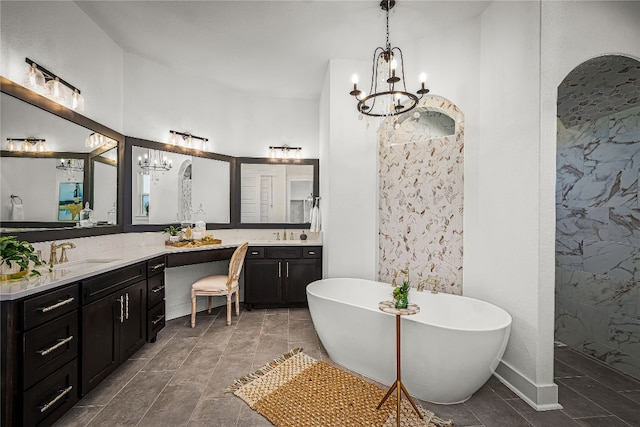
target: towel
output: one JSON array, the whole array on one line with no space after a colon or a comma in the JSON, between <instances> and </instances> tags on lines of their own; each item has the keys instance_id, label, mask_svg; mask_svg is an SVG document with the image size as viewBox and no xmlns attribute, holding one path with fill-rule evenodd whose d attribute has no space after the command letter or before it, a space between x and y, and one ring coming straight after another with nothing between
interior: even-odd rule
<instances>
[{"instance_id":1,"label":"towel","mask_svg":"<svg viewBox=\"0 0 640 427\"><path fill-rule=\"evenodd\" d=\"M24 212L23 205L20 203L16 203L12 201L11 207L10 208L10 212L9 219L15 221L24 220Z\"/></svg>"},{"instance_id":2,"label":"towel","mask_svg":"<svg viewBox=\"0 0 640 427\"><path fill-rule=\"evenodd\" d=\"M310 232L319 232L320 230L320 212L318 206L317 205L312 209L311 216Z\"/></svg>"}]
</instances>

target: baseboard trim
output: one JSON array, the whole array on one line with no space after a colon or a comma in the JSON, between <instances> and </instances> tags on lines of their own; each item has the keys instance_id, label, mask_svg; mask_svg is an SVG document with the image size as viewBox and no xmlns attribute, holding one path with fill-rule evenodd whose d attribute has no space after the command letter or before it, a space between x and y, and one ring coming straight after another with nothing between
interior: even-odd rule
<instances>
[{"instance_id":1,"label":"baseboard trim","mask_svg":"<svg viewBox=\"0 0 640 427\"><path fill-rule=\"evenodd\" d=\"M535 384L508 363L501 361L498 366L494 374L499 380L537 411L544 411L562 409L563 407L558 402L558 388L555 383L547 384Z\"/></svg>"}]
</instances>

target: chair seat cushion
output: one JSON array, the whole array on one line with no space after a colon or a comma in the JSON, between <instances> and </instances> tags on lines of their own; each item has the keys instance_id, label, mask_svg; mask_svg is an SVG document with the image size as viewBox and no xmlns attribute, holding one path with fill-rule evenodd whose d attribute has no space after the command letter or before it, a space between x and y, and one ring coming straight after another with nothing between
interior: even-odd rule
<instances>
[{"instance_id":1,"label":"chair seat cushion","mask_svg":"<svg viewBox=\"0 0 640 427\"><path fill-rule=\"evenodd\" d=\"M224 275L211 275L198 280L192 286L192 290L197 291L214 292L218 292L222 294L226 294L228 290L227 285L228 276Z\"/></svg>"}]
</instances>

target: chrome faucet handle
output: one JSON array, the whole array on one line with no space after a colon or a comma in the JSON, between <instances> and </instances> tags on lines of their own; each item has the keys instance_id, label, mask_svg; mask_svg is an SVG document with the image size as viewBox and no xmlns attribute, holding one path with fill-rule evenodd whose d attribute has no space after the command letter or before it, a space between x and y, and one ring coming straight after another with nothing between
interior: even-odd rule
<instances>
[{"instance_id":1,"label":"chrome faucet handle","mask_svg":"<svg viewBox=\"0 0 640 427\"><path fill-rule=\"evenodd\" d=\"M290 240L294 240L294 236L293 232L290 232Z\"/></svg>"},{"instance_id":2,"label":"chrome faucet handle","mask_svg":"<svg viewBox=\"0 0 640 427\"><path fill-rule=\"evenodd\" d=\"M50 246L50 248L49 265L53 265L58 264L57 251L57 245L53 241Z\"/></svg>"},{"instance_id":3,"label":"chrome faucet handle","mask_svg":"<svg viewBox=\"0 0 640 427\"><path fill-rule=\"evenodd\" d=\"M422 278L420 278L418 282L417 290L418 292L422 292L424 291L427 280Z\"/></svg>"}]
</instances>

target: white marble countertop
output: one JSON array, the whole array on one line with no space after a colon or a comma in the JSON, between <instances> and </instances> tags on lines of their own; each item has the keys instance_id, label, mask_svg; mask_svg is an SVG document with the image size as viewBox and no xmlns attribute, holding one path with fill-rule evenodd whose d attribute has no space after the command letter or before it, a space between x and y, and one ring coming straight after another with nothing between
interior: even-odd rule
<instances>
[{"instance_id":1,"label":"white marble countertop","mask_svg":"<svg viewBox=\"0 0 640 427\"><path fill-rule=\"evenodd\" d=\"M237 246L247 240L223 239L222 244L208 245L197 247L182 247L166 246L162 244L152 244L140 246L129 246L121 247L111 250L104 250L93 256L89 256L65 263L55 265L53 271L49 272L47 267L40 267L41 276L35 276L14 280L0 281L0 301L15 300L49 290L93 276L150 259L163 254L222 249ZM322 242L315 240L249 240L250 246L322 246Z\"/></svg>"}]
</instances>

